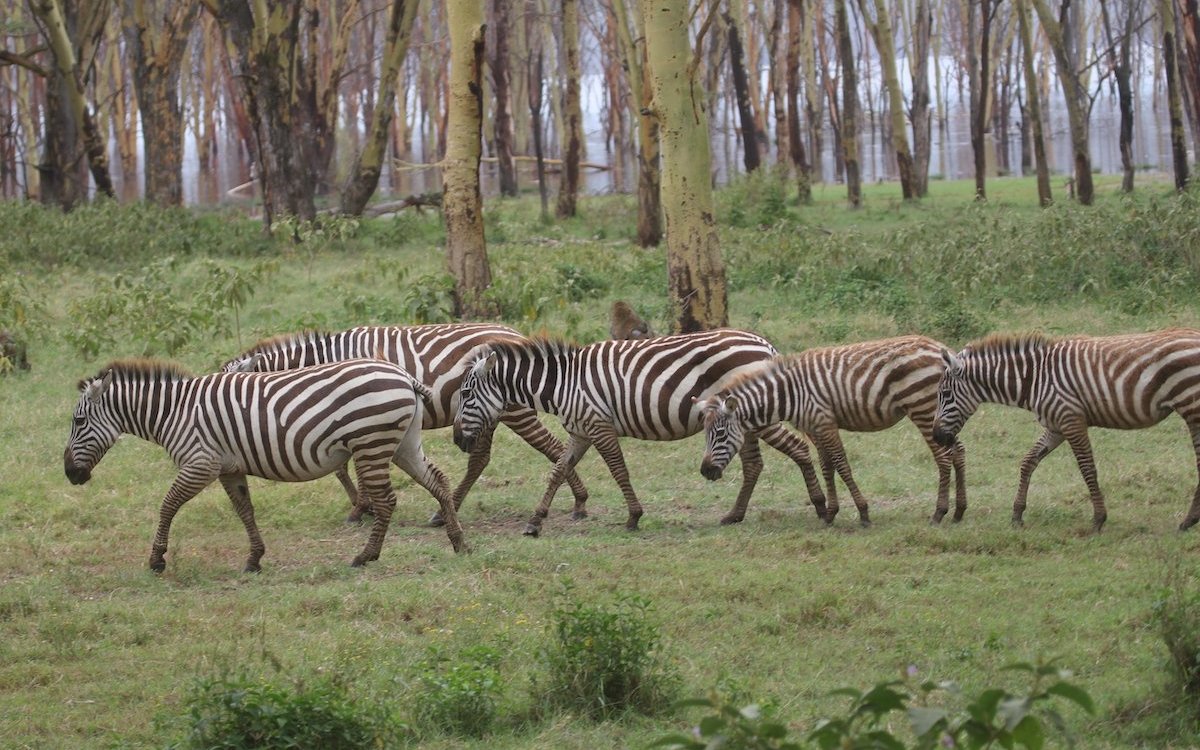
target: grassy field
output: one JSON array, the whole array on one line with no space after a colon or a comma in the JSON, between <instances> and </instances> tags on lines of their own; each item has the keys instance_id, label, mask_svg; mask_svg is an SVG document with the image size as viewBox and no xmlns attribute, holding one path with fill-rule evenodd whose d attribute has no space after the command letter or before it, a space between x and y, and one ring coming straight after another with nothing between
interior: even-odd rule
<instances>
[{"instance_id":1,"label":"grassy field","mask_svg":"<svg viewBox=\"0 0 1200 750\"><path fill-rule=\"evenodd\" d=\"M174 522L164 575L145 568L159 503L175 472L162 449L128 436L109 453L86 486L69 485L59 463L79 381L115 357L166 352L195 371L207 371L259 337L302 328L438 319L445 307L438 216L408 215L360 226L353 237L322 236L298 246L265 243L254 224L223 214L163 218L148 209L94 208L68 218L7 205L0 259L14 271L0 281L0 315L28 336L32 371L0 378L0 744L15 748L166 747L184 732L186 696L198 678L233 669L294 679L337 674L364 700L387 702L405 717L417 693L416 669L434 646L451 653L481 642L504 652L500 726L481 741L421 733L412 742L428 748L637 748L689 722L689 714L597 722L541 708L529 689L564 581L598 602L629 591L647 598L688 697L724 681L754 700L771 703L800 735L846 706L831 690L892 679L912 664L922 676L959 681L966 692L1021 683L1004 665L1046 657L1067 668L1098 703L1095 717L1069 709L1065 718L1083 748L1200 746L1194 724L1174 697L1156 614L1173 569L1194 590L1200 535L1175 531L1196 485L1196 461L1180 419L1138 432L1094 431L1092 438L1110 517L1102 535L1091 535L1087 492L1067 449L1048 457L1034 476L1024 530L1008 526L1019 461L1040 432L1032 414L986 405L966 427L969 507L963 523L930 527L937 475L928 451L910 423L882 433L843 435L855 476L872 503L873 528L859 529L847 493L836 526L826 529L809 509L799 471L771 451L744 524L718 527L741 481L737 465L715 484L699 476L703 437L668 443L622 442L634 484L647 510L639 533L626 533L621 495L594 451L578 469L591 492L589 519L571 522L569 496L561 494L538 540L519 534L550 468L510 433L498 431L493 461L463 507L462 518L474 554L455 557L441 531L423 526L435 503L395 471L400 503L380 560L361 570L347 566L365 540L366 528L345 526L346 502L333 478L302 484L250 483L267 550L261 575L242 575L246 536L220 488L210 488L183 508ZM1037 210L1030 180L993 180L988 206L970 205L970 184L934 182L929 200L904 206L894 185L872 187L864 211L845 212L838 187L820 187L814 207L795 208L766 180L738 184L718 198L734 325L763 332L784 351L913 331L935 335L953 347L990 330L1105 333L1199 324L1196 199L1177 199L1149 184L1135 201L1121 200L1108 180L1097 208ZM542 225L532 199L488 205L489 249L505 319L523 329L592 340L605 334L607 305L622 297L665 330L664 259L632 245L634 203L624 196L584 200L581 219ZM426 451L454 480L466 464L445 430L425 434ZM105 296L128 298L120 309L100 304Z\"/></svg>"}]
</instances>

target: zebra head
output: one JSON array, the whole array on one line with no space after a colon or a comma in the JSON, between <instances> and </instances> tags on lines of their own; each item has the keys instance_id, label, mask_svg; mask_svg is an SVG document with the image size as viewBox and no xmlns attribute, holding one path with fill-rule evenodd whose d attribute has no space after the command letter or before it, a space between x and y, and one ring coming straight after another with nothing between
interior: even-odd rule
<instances>
[{"instance_id":1,"label":"zebra head","mask_svg":"<svg viewBox=\"0 0 1200 750\"><path fill-rule=\"evenodd\" d=\"M494 427L505 405L496 368L498 356L493 349L476 358L464 375L459 388L459 395L454 424L454 442L462 450L469 453L478 437Z\"/></svg>"},{"instance_id":2,"label":"zebra head","mask_svg":"<svg viewBox=\"0 0 1200 750\"><path fill-rule=\"evenodd\" d=\"M64 466L66 475L73 485L83 484L89 480L93 469L117 440L121 432L111 406L103 397L113 382L113 370L109 369L104 375L81 381L79 387L81 393L73 414L73 421L69 438L64 453Z\"/></svg>"},{"instance_id":3,"label":"zebra head","mask_svg":"<svg viewBox=\"0 0 1200 750\"><path fill-rule=\"evenodd\" d=\"M956 443L958 433L978 407L981 400L966 375L966 368L964 360L965 351L956 355L947 350L943 350L942 355L945 368L938 387L937 407L933 429L933 439L940 445L948 448Z\"/></svg>"},{"instance_id":4,"label":"zebra head","mask_svg":"<svg viewBox=\"0 0 1200 750\"><path fill-rule=\"evenodd\" d=\"M703 405L703 419L706 441L706 449L701 465L701 475L710 480L720 479L724 469L741 449L745 439L745 426L737 411L739 403L737 397L726 394L718 393L709 398Z\"/></svg>"},{"instance_id":5,"label":"zebra head","mask_svg":"<svg viewBox=\"0 0 1200 750\"><path fill-rule=\"evenodd\" d=\"M220 371L224 373L248 372L267 371L267 360L266 355L259 353L245 353L229 360L223 364Z\"/></svg>"}]
</instances>

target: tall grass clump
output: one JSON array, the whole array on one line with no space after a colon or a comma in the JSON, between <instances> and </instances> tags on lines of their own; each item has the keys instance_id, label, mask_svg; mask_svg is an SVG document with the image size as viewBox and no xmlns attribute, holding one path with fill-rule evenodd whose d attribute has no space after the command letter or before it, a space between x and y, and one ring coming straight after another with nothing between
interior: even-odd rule
<instances>
[{"instance_id":1,"label":"tall grass clump","mask_svg":"<svg viewBox=\"0 0 1200 750\"><path fill-rule=\"evenodd\" d=\"M653 716L669 707L678 687L678 674L665 655L663 641L657 627L650 619L650 604L645 598L621 593L610 603L588 603L579 598L569 584L558 598L551 614L552 624L547 643L540 655L545 677L535 679L535 694L546 705L582 714L594 719L610 718L628 711Z\"/></svg>"},{"instance_id":2,"label":"tall grass clump","mask_svg":"<svg viewBox=\"0 0 1200 750\"><path fill-rule=\"evenodd\" d=\"M481 737L493 728L499 713L499 701L504 691L504 681L500 671L501 655L497 649L481 644L466 649L455 658L436 648L432 649L427 657L418 667L418 685L413 696L414 704L412 711L416 728L454 736Z\"/></svg>"},{"instance_id":3,"label":"tall grass clump","mask_svg":"<svg viewBox=\"0 0 1200 750\"><path fill-rule=\"evenodd\" d=\"M1179 709L1193 729L1200 727L1200 588L1195 583L1195 570L1182 570L1182 565L1177 558L1169 564L1166 584L1162 597L1155 605L1155 620L1168 654L1167 666L1170 677L1168 685L1169 702Z\"/></svg>"},{"instance_id":4,"label":"tall grass clump","mask_svg":"<svg viewBox=\"0 0 1200 750\"><path fill-rule=\"evenodd\" d=\"M199 679L186 697L186 728L181 738L171 746L180 750L218 750L316 748L331 750L355 750L366 747L392 747L399 743L404 728L388 711L386 702L353 695L343 680L328 676L319 676L309 679L273 679L241 672Z\"/></svg>"}]
</instances>

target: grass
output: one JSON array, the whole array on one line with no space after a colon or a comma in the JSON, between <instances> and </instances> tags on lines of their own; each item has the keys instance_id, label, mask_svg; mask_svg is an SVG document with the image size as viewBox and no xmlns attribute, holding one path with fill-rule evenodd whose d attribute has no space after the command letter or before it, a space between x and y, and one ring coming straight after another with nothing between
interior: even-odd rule
<instances>
[{"instance_id":1,"label":"grass","mask_svg":"<svg viewBox=\"0 0 1200 750\"><path fill-rule=\"evenodd\" d=\"M749 697L773 703L799 734L845 706L830 690L891 679L910 664L932 679L956 679L969 692L1019 681L1002 666L1043 656L1071 669L1098 704L1098 716L1066 715L1083 748L1188 747L1198 743L1192 719L1169 705L1167 655L1154 615L1173 567L1195 577L1200 535L1175 532L1196 483L1195 458L1178 418L1136 433L1094 430L1092 438L1110 517L1103 535L1089 534L1091 509L1074 461L1064 448L1045 460L1034 476L1024 530L1008 526L1019 460L1040 432L1030 413L983 407L966 428L969 506L964 523L929 527L937 475L927 449L909 423L882 433L844 435L849 461L872 506L873 528L859 530L846 492L837 525L825 529L812 514L796 468L771 451L744 524L717 526L736 495L740 469L711 484L698 474L702 437L668 443L622 442L632 477L647 510L640 533L626 533L621 495L594 451L579 466L591 493L589 519L571 522L568 498L560 496L538 540L520 536L549 467L509 432L498 433L492 462L461 513L474 554L455 557L441 532L423 527L434 502L395 471L400 503L381 558L364 569L349 569L367 529L344 526L345 500L332 478L303 484L250 483L267 549L262 575L242 575L245 534L218 487L205 491L177 514L163 576L145 569L159 503L175 473L161 449L130 437L119 442L83 487L69 486L58 464L79 379L126 352L118 346L87 359L66 343L64 333L87 324L67 312L101 280L141 263L132 241L112 259L73 259L71 248L47 247L48 262L0 239L0 251L39 301L27 331L32 372L0 381L0 748L164 747L180 736L178 721L191 686L222 669L350 676L358 694L403 705L414 692L431 646L456 654L475 644L504 645L505 690L495 731L480 741L421 736L421 747L556 748L638 747L687 724L687 715L588 722L569 714L541 711L529 693L563 580L600 599L631 592L649 600L686 695L702 695L722 679L734 679ZM909 247L909 264L831 295L829 278L808 270L791 281L771 280L769 262L836 250L863 269L889 255L890 239L907 226L960 234L970 184L933 182L931 199L913 207L898 203L892 186L871 186L864 211L846 212L837 187L819 188L814 208L789 207L781 229L722 226L730 267L732 324L761 330L783 350L894 334L937 319L936 272L920 265L923 247ZM335 328L370 322L400 322L414 282L442 272L437 217L412 217L366 225L357 237L293 249L265 244L233 219L182 224L193 249L181 257L180 278L198 278L207 256L246 270L268 255L280 259L279 270L258 280L240 314L242 341L232 331L232 310L213 310L229 324L188 342L175 356L196 371L207 371L258 337L314 324ZM660 330L666 329L661 253L633 247L630 198L589 198L578 221L542 226L533 199L488 205L492 268L532 314L511 320L524 330L603 337L610 300L626 298ZM948 299L990 328L1101 333L1200 323L1194 299L1164 282L1150 306L1131 306L1137 287L1097 275L1099 285L1037 299L1019 281L997 276L1008 297L950 282ZM1030 180L995 180L990 222L1041 222ZM447 430L426 434L426 450L453 479L466 467ZM604 282L571 300L544 270L560 264ZM737 199L753 214L752 186L735 186L719 197L723 218ZM789 246L787 238L812 232L831 237L837 249ZM1101 182L1101 218L1122 214L1111 183ZM96 209L98 218L136 237L117 209ZM999 265L1025 248L993 246ZM21 243L54 242L30 231Z\"/></svg>"}]
</instances>

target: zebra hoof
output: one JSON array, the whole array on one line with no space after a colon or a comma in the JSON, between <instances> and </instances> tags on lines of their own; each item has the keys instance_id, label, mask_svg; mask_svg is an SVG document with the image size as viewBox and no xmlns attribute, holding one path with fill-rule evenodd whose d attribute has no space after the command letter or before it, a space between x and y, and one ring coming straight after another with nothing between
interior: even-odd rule
<instances>
[{"instance_id":1,"label":"zebra hoof","mask_svg":"<svg viewBox=\"0 0 1200 750\"><path fill-rule=\"evenodd\" d=\"M445 526L446 522L440 512L434 512L429 519L427 523L427 526L435 528L439 528Z\"/></svg>"},{"instance_id":2,"label":"zebra hoof","mask_svg":"<svg viewBox=\"0 0 1200 750\"><path fill-rule=\"evenodd\" d=\"M1024 528L1024 523L1022 518L1014 517L1011 521L1012 528L1016 529L1020 529Z\"/></svg>"},{"instance_id":3,"label":"zebra hoof","mask_svg":"<svg viewBox=\"0 0 1200 750\"><path fill-rule=\"evenodd\" d=\"M952 519L954 523L958 523L962 521L963 517L964 517L966 508L965 507L961 508L956 508L955 512Z\"/></svg>"},{"instance_id":4,"label":"zebra hoof","mask_svg":"<svg viewBox=\"0 0 1200 750\"><path fill-rule=\"evenodd\" d=\"M532 523L528 523L523 530L523 535L536 538L540 535L540 526L536 525Z\"/></svg>"},{"instance_id":5,"label":"zebra hoof","mask_svg":"<svg viewBox=\"0 0 1200 750\"><path fill-rule=\"evenodd\" d=\"M261 573L261 566L256 563L247 563L244 567L242 573Z\"/></svg>"},{"instance_id":6,"label":"zebra hoof","mask_svg":"<svg viewBox=\"0 0 1200 750\"><path fill-rule=\"evenodd\" d=\"M859 522L860 527L864 529L870 528L872 526L872 522L867 518L861 518Z\"/></svg>"},{"instance_id":7,"label":"zebra hoof","mask_svg":"<svg viewBox=\"0 0 1200 750\"><path fill-rule=\"evenodd\" d=\"M160 574L164 572L166 565L165 560L152 560L149 564L149 568L153 573Z\"/></svg>"},{"instance_id":8,"label":"zebra hoof","mask_svg":"<svg viewBox=\"0 0 1200 750\"><path fill-rule=\"evenodd\" d=\"M931 517L930 521L931 525L940 525L947 511L943 510L937 510Z\"/></svg>"},{"instance_id":9,"label":"zebra hoof","mask_svg":"<svg viewBox=\"0 0 1200 750\"><path fill-rule=\"evenodd\" d=\"M744 516L740 515L729 514L721 518L719 523L723 526L740 523L744 520Z\"/></svg>"},{"instance_id":10,"label":"zebra hoof","mask_svg":"<svg viewBox=\"0 0 1200 750\"><path fill-rule=\"evenodd\" d=\"M571 516L572 520L577 521L583 520L587 518L588 514L586 510L574 510Z\"/></svg>"}]
</instances>

